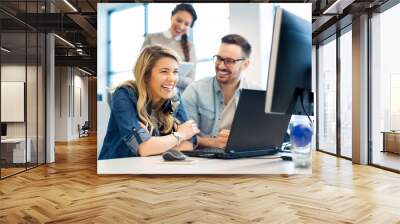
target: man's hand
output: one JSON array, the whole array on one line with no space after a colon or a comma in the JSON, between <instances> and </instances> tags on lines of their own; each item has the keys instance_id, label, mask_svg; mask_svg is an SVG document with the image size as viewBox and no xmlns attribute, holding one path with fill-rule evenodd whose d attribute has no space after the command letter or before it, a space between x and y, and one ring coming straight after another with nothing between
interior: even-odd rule
<instances>
[{"instance_id":1,"label":"man's hand","mask_svg":"<svg viewBox=\"0 0 400 224\"><path fill-rule=\"evenodd\" d=\"M226 129L222 129L215 138L214 142L214 146L218 148L225 148L227 144L228 139L230 132L230 130Z\"/></svg>"}]
</instances>

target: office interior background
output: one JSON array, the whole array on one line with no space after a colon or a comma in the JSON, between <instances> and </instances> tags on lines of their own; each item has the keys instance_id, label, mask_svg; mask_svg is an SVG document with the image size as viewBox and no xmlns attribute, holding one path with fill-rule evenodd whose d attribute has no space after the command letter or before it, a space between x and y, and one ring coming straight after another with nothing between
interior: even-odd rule
<instances>
[{"instance_id":1,"label":"office interior background","mask_svg":"<svg viewBox=\"0 0 400 224\"><path fill-rule=\"evenodd\" d=\"M72 9L62 1L1 1L0 5L1 73L1 132L2 138L0 148L0 177L2 178L22 172L46 163L51 163L55 161L55 142L64 142L79 138L80 129L85 123L90 124L90 131L95 132L96 128L96 41L87 37L96 37L96 25L95 3L87 4L85 11L89 11L89 15L85 17L79 14L69 15L62 15L64 11L68 12ZM86 34L90 36L84 36L83 23L87 26Z\"/></svg>"},{"instance_id":2,"label":"office interior background","mask_svg":"<svg viewBox=\"0 0 400 224\"><path fill-rule=\"evenodd\" d=\"M6 207L26 185L38 180L45 182L58 178L68 181L78 191L99 193L97 185L105 192L112 192L110 186L119 181L133 181L134 177L99 177L95 174L97 119L97 110L105 106L108 94L96 93L97 85L105 85L98 70L114 74L109 82L117 82L129 76L127 60L116 61L120 70L105 70L97 57L97 51L107 51L107 48L97 49L97 42L103 41L97 33L105 32L107 27L99 27L97 3L115 3L128 1L66 0L1 0L0 5L0 61L2 141L0 147L0 196L2 200L0 207L0 217L11 210ZM372 213L369 218L388 223L399 221L398 204L381 195L397 196L398 176L385 171L400 173L400 104L396 97L400 91L400 66L396 56L400 49L400 33L396 30L400 15L400 3L395 0L313 0L297 1L292 2L312 4L312 25L315 84L315 145L313 175L306 184L311 191L311 183L317 183L319 189L330 189L318 195L323 198L330 194L356 198L354 206L347 210L361 209L353 214L343 212L339 217L322 210L318 212L334 221L355 222L364 215L361 208L363 200L377 200L381 203L369 205ZM202 45L202 39L196 40L205 29L210 32L223 33L230 22L231 8L218 8L220 17L208 20L207 16L200 18L193 31L194 41L199 41L198 46ZM138 12L137 16L150 18L152 7L150 3L141 6L118 10L103 18L118 21L119 17L130 10ZM131 35L136 35L138 42L130 41L140 47L145 32L155 32L168 26L168 20L163 24L152 25L150 20L145 31L145 23L141 29L124 29ZM197 78L214 73L206 58L212 50L198 47L199 69ZM164 188L154 190L155 183L139 176L136 186L146 186L157 192L167 192ZM304 183L297 179L287 178L280 187L294 190L285 181L293 184ZM217 178L205 177L199 181L206 184L202 189L208 189ZM82 127L87 120L89 125L89 137L80 138ZM259 177L244 177L250 184L261 183ZM174 181L185 187L184 180L167 178L164 186L170 186L167 181ZM207 29L210 23L226 28L211 30ZM110 45L117 41L110 35L108 40ZM362 200L357 197L368 194L372 196ZM200 14L203 10L199 4L196 9ZM216 45L219 40L210 40L210 44ZM373 210L374 206L383 206L386 208ZM31 195L20 194L20 200ZM363 193L351 193L357 188ZM237 183L232 179L226 178L229 183ZM333 207L331 211L338 212L339 208ZM313 216L302 210L309 218ZM146 180L154 185L145 185ZM148 7L141 13L139 9ZM44 183L38 185L45 189ZM90 179L90 183L81 179ZM36 215L29 213L29 218Z\"/></svg>"}]
</instances>

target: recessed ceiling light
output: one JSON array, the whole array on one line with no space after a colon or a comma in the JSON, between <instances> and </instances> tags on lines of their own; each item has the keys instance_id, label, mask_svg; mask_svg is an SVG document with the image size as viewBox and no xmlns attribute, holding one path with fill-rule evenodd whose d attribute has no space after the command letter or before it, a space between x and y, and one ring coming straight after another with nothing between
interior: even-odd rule
<instances>
[{"instance_id":1,"label":"recessed ceiling light","mask_svg":"<svg viewBox=\"0 0 400 224\"><path fill-rule=\"evenodd\" d=\"M65 43L73 48L75 48L75 45L74 45L70 42L60 36L56 34L53 35Z\"/></svg>"},{"instance_id":2,"label":"recessed ceiling light","mask_svg":"<svg viewBox=\"0 0 400 224\"><path fill-rule=\"evenodd\" d=\"M12 51L4 47L1 47L1 49L0 47L1 51L3 51L7 53L10 53Z\"/></svg>"},{"instance_id":3,"label":"recessed ceiling light","mask_svg":"<svg viewBox=\"0 0 400 224\"><path fill-rule=\"evenodd\" d=\"M78 71L79 70L84 73L90 76L93 75L87 71L82 69L78 67Z\"/></svg>"},{"instance_id":4,"label":"recessed ceiling light","mask_svg":"<svg viewBox=\"0 0 400 224\"><path fill-rule=\"evenodd\" d=\"M342 14L344 9L353 3L356 0L337 0L327 8L322 14L326 15L329 14Z\"/></svg>"},{"instance_id":5,"label":"recessed ceiling light","mask_svg":"<svg viewBox=\"0 0 400 224\"><path fill-rule=\"evenodd\" d=\"M78 12L78 10L69 2L67 1L69 0L64 0L64 1L73 11Z\"/></svg>"}]
</instances>

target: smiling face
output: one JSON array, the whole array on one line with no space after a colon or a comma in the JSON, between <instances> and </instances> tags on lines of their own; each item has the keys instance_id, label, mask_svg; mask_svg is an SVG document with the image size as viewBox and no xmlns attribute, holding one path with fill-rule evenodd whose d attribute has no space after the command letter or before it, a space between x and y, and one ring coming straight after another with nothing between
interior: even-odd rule
<instances>
[{"instance_id":1,"label":"smiling face","mask_svg":"<svg viewBox=\"0 0 400 224\"><path fill-rule=\"evenodd\" d=\"M150 88L153 104L158 104L162 100L170 99L175 93L175 87L178 80L178 62L174 59L170 57L163 57L158 60L155 64L151 71L150 80L149 78L148 84Z\"/></svg>"},{"instance_id":2,"label":"smiling face","mask_svg":"<svg viewBox=\"0 0 400 224\"><path fill-rule=\"evenodd\" d=\"M187 33L190 28L191 24L193 19L190 13L186 11L182 10L181 10L171 17L171 25L170 30L173 37L181 36Z\"/></svg>"},{"instance_id":3,"label":"smiling face","mask_svg":"<svg viewBox=\"0 0 400 224\"><path fill-rule=\"evenodd\" d=\"M226 65L223 61L217 62L215 64L216 78L219 83L224 84L234 83L240 79L241 72L248 67L249 62L248 58L244 60L237 61L231 65ZM244 58L243 52L240 46L235 44L230 44L222 43L219 50L217 55L224 59L231 59L236 60Z\"/></svg>"}]
</instances>

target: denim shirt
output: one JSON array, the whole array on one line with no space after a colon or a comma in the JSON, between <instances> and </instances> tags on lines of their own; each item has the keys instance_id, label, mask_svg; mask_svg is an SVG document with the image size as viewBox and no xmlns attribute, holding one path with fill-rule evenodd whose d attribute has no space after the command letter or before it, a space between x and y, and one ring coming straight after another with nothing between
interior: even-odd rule
<instances>
[{"instance_id":1,"label":"denim shirt","mask_svg":"<svg viewBox=\"0 0 400 224\"><path fill-rule=\"evenodd\" d=\"M111 112L106 134L101 151L99 156L99 160L139 156L138 151L140 144L151 138L151 136L158 136L159 132L156 130L150 135L146 129L141 127L140 125L136 107L137 101L137 95L134 89L126 86L117 89L113 94L111 102ZM179 104L173 115L177 120L183 123L188 120L187 116L179 96L178 97ZM192 140L194 146L197 144L195 135Z\"/></svg>"},{"instance_id":2,"label":"denim shirt","mask_svg":"<svg viewBox=\"0 0 400 224\"><path fill-rule=\"evenodd\" d=\"M200 136L216 136L219 132L220 123L221 119L221 115L224 109L224 96L218 82L215 77L207 77L192 83L186 88L182 95L182 100L185 106L186 111L189 118L194 120L197 123L200 130ZM263 89L258 85L254 84L243 78L241 78L240 84L234 95L236 106L238 102L240 94L242 88L251 89Z\"/></svg>"}]
</instances>

